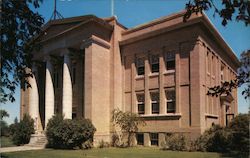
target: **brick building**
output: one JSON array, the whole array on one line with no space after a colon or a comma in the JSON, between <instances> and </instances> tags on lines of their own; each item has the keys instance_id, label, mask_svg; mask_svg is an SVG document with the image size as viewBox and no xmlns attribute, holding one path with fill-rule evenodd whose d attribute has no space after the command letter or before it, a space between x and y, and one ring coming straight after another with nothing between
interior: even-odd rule
<instances>
[{"instance_id":1,"label":"brick building","mask_svg":"<svg viewBox=\"0 0 250 158\"><path fill-rule=\"evenodd\" d=\"M95 143L101 140L110 141L113 130L110 120L112 111L116 108L137 113L146 120L147 125L139 129L136 139L137 144L152 145L159 145L164 139L164 133L183 133L190 137L196 137L213 124L226 125L237 113L237 90L233 90L231 94L226 96L214 97L206 95L209 86L220 85L222 81L234 80L239 62L232 50L225 42L214 26L213 26L205 14L193 15L185 24L183 20L184 12L170 15L136 27L128 29L118 22L115 17L107 18L101 18L91 15L49 21L43 28L43 32L37 38L42 46L40 50L34 53L34 59L39 64L34 64L32 70L34 77L30 79L31 88L21 92L21 118L27 112L35 121L36 133L43 133L49 119L56 113L64 114L65 118L73 119L78 117L89 118L97 129L94 138Z\"/></svg>"}]
</instances>

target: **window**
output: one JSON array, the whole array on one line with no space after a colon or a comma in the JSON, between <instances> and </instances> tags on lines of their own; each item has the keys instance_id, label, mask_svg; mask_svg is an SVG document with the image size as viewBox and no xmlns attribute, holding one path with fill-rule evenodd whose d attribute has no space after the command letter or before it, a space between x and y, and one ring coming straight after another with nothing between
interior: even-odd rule
<instances>
[{"instance_id":1,"label":"window","mask_svg":"<svg viewBox=\"0 0 250 158\"><path fill-rule=\"evenodd\" d=\"M211 63L209 55L209 52L207 52L206 62L207 60L206 65L207 63L206 67L207 65L207 72L210 73L211 71Z\"/></svg>"},{"instance_id":2,"label":"window","mask_svg":"<svg viewBox=\"0 0 250 158\"><path fill-rule=\"evenodd\" d=\"M174 88L170 88L165 91L166 95L166 99L167 99L166 103L167 113L175 113L176 111L175 96L175 90Z\"/></svg>"},{"instance_id":3,"label":"window","mask_svg":"<svg viewBox=\"0 0 250 158\"><path fill-rule=\"evenodd\" d=\"M137 133L136 137L137 139L137 145L144 145L144 134L142 133Z\"/></svg>"},{"instance_id":4,"label":"window","mask_svg":"<svg viewBox=\"0 0 250 158\"><path fill-rule=\"evenodd\" d=\"M138 114L144 114L145 112L144 98L145 100L144 95L144 93L139 93L141 94L137 94L137 100L138 110Z\"/></svg>"},{"instance_id":5,"label":"window","mask_svg":"<svg viewBox=\"0 0 250 158\"><path fill-rule=\"evenodd\" d=\"M159 55L152 55L151 58L151 71L152 73L159 72Z\"/></svg>"},{"instance_id":6,"label":"window","mask_svg":"<svg viewBox=\"0 0 250 158\"><path fill-rule=\"evenodd\" d=\"M151 102L152 110L152 114L159 114L159 92L151 92Z\"/></svg>"},{"instance_id":7,"label":"window","mask_svg":"<svg viewBox=\"0 0 250 158\"><path fill-rule=\"evenodd\" d=\"M158 133L151 133L150 135L151 145L155 145L158 146Z\"/></svg>"},{"instance_id":8,"label":"window","mask_svg":"<svg viewBox=\"0 0 250 158\"><path fill-rule=\"evenodd\" d=\"M76 119L77 115L74 111L72 114L72 119Z\"/></svg>"},{"instance_id":9,"label":"window","mask_svg":"<svg viewBox=\"0 0 250 158\"><path fill-rule=\"evenodd\" d=\"M144 59L142 58L138 58L136 62L137 70L137 75L144 75L145 71L144 73L145 70L144 69L145 66L144 65Z\"/></svg>"},{"instance_id":10,"label":"window","mask_svg":"<svg viewBox=\"0 0 250 158\"><path fill-rule=\"evenodd\" d=\"M223 83L224 79L224 66L222 64L221 69L221 80Z\"/></svg>"},{"instance_id":11,"label":"window","mask_svg":"<svg viewBox=\"0 0 250 158\"><path fill-rule=\"evenodd\" d=\"M171 52L173 53L166 53L166 58L165 56L166 60L166 68L167 72L169 70L175 70L175 53Z\"/></svg>"}]
</instances>

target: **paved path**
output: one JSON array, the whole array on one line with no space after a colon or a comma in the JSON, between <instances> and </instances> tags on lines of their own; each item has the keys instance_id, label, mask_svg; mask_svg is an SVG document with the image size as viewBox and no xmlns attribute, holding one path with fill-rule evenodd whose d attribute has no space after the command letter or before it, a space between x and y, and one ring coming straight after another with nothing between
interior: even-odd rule
<instances>
[{"instance_id":1,"label":"paved path","mask_svg":"<svg viewBox=\"0 0 250 158\"><path fill-rule=\"evenodd\" d=\"M38 147L24 146L20 146L16 147L8 147L0 148L0 153L9 152L22 151L31 150L35 150L44 149L44 147Z\"/></svg>"}]
</instances>

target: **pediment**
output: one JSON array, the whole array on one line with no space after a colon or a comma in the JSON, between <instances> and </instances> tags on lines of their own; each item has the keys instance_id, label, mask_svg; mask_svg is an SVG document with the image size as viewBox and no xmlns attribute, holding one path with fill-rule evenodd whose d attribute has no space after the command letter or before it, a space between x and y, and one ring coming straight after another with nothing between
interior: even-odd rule
<instances>
[{"instance_id":1,"label":"pediment","mask_svg":"<svg viewBox=\"0 0 250 158\"><path fill-rule=\"evenodd\" d=\"M96 22L102 25L107 28L112 28L112 26L104 19L99 18L93 15L84 15L86 16L81 16L77 17L69 18L54 20L50 21L47 23L42 27L42 32L35 38L38 39L40 41L46 41L46 40L56 36L62 34L66 32L74 29L82 24L90 22Z\"/></svg>"}]
</instances>

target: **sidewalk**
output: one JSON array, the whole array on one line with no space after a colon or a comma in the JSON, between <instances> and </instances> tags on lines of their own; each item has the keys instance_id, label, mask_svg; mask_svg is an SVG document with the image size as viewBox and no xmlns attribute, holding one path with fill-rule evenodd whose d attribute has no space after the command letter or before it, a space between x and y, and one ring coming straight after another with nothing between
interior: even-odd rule
<instances>
[{"instance_id":1,"label":"sidewalk","mask_svg":"<svg viewBox=\"0 0 250 158\"><path fill-rule=\"evenodd\" d=\"M44 147L38 147L24 146L20 146L16 147L8 147L0 148L0 153L9 152L22 151L31 150L35 150L44 149Z\"/></svg>"}]
</instances>

